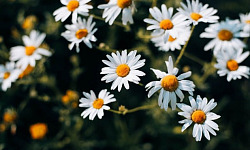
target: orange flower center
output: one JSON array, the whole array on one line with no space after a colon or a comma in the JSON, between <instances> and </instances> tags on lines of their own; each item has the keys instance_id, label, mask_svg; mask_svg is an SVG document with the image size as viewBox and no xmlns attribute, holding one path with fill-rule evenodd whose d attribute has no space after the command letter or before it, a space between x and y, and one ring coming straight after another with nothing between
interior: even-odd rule
<instances>
[{"instance_id":1,"label":"orange flower center","mask_svg":"<svg viewBox=\"0 0 250 150\"><path fill-rule=\"evenodd\" d=\"M179 84L178 85L178 81L176 77L177 76L172 75L168 75L164 77L161 82L161 86L167 91L173 92L174 91L177 89Z\"/></svg>"},{"instance_id":2,"label":"orange flower center","mask_svg":"<svg viewBox=\"0 0 250 150\"><path fill-rule=\"evenodd\" d=\"M228 70L233 71L237 70L239 66L238 67L238 63L234 60L230 60L227 62L227 66Z\"/></svg>"},{"instance_id":3,"label":"orange flower center","mask_svg":"<svg viewBox=\"0 0 250 150\"><path fill-rule=\"evenodd\" d=\"M190 16L193 20L198 21L201 17L202 19L202 15L201 15L197 13L194 13L194 12L190 14Z\"/></svg>"},{"instance_id":4,"label":"orange flower center","mask_svg":"<svg viewBox=\"0 0 250 150\"><path fill-rule=\"evenodd\" d=\"M93 102L93 106L95 109L99 109L103 106L104 102L104 100L99 98L97 99Z\"/></svg>"},{"instance_id":5,"label":"orange flower center","mask_svg":"<svg viewBox=\"0 0 250 150\"><path fill-rule=\"evenodd\" d=\"M192 121L196 123L201 124L205 122L206 118L206 114L201 110L197 110L193 112L191 116Z\"/></svg>"},{"instance_id":6,"label":"orange flower center","mask_svg":"<svg viewBox=\"0 0 250 150\"><path fill-rule=\"evenodd\" d=\"M3 78L4 79L5 79L9 78L10 74L10 72L5 72Z\"/></svg>"},{"instance_id":7,"label":"orange flower center","mask_svg":"<svg viewBox=\"0 0 250 150\"><path fill-rule=\"evenodd\" d=\"M248 20L244 21L248 24L250 24L250 20Z\"/></svg>"},{"instance_id":8,"label":"orange flower center","mask_svg":"<svg viewBox=\"0 0 250 150\"><path fill-rule=\"evenodd\" d=\"M25 76L29 74L33 71L34 67L33 67L29 65L28 65L24 71L19 75L19 78L23 78Z\"/></svg>"},{"instance_id":9,"label":"orange flower center","mask_svg":"<svg viewBox=\"0 0 250 150\"><path fill-rule=\"evenodd\" d=\"M69 2L67 6L68 10L72 12L73 11L77 8L79 7L79 2L76 0L73 0L69 1Z\"/></svg>"},{"instance_id":10,"label":"orange flower center","mask_svg":"<svg viewBox=\"0 0 250 150\"><path fill-rule=\"evenodd\" d=\"M80 39L87 36L88 32L88 30L86 29L79 29L76 33L76 35L75 33L76 38Z\"/></svg>"},{"instance_id":11,"label":"orange flower center","mask_svg":"<svg viewBox=\"0 0 250 150\"><path fill-rule=\"evenodd\" d=\"M173 28L173 22L172 24L171 20L167 19L163 20L160 22L160 28L165 30L169 30Z\"/></svg>"},{"instance_id":12,"label":"orange flower center","mask_svg":"<svg viewBox=\"0 0 250 150\"><path fill-rule=\"evenodd\" d=\"M3 118L4 122L9 123L11 123L15 121L17 117L17 114L13 112L12 113L10 112L5 112Z\"/></svg>"},{"instance_id":13,"label":"orange flower center","mask_svg":"<svg viewBox=\"0 0 250 150\"><path fill-rule=\"evenodd\" d=\"M46 134L48 130L48 128L46 124L42 123L36 123L38 124L31 125L30 128L29 128L32 139L42 139Z\"/></svg>"},{"instance_id":14,"label":"orange flower center","mask_svg":"<svg viewBox=\"0 0 250 150\"><path fill-rule=\"evenodd\" d=\"M173 38L170 34L168 41L171 42L175 41L176 39L177 38Z\"/></svg>"},{"instance_id":15,"label":"orange flower center","mask_svg":"<svg viewBox=\"0 0 250 150\"><path fill-rule=\"evenodd\" d=\"M117 0L117 4L120 8L124 9L123 8L129 7L132 3L132 0Z\"/></svg>"},{"instance_id":16,"label":"orange flower center","mask_svg":"<svg viewBox=\"0 0 250 150\"><path fill-rule=\"evenodd\" d=\"M26 46L25 48L25 52L27 56L29 56L33 54L36 49L34 46Z\"/></svg>"},{"instance_id":17,"label":"orange flower center","mask_svg":"<svg viewBox=\"0 0 250 150\"><path fill-rule=\"evenodd\" d=\"M230 41L233 37L233 33L232 32L228 30L223 29L221 30L220 30L218 34L218 38L223 41Z\"/></svg>"},{"instance_id":18,"label":"orange flower center","mask_svg":"<svg viewBox=\"0 0 250 150\"><path fill-rule=\"evenodd\" d=\"M118 76L123 77L127 76L128 75L130 71L130 67L126 64L122 64L120 65L116 68L116 72Z\"/></svg>"}]
</instances>

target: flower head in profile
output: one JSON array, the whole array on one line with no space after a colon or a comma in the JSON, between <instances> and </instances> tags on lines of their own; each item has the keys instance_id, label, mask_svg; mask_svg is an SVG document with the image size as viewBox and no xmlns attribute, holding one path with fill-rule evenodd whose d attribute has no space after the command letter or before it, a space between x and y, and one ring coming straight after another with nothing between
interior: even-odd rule
<instances>
[{"instance_id":1,"label":"flower head in profile","mask_svg":"<svg viewBox=\"0 0 250 150\"><path fill-rule=\"evenodd\" d=\"M165 43L164 44L163 37L161 36L157 36L152 38L151 40L159 50L168 52L169 50L174 51L175 49L180 50L181 50L182 45L184 45L188 39L190 35L191 31L190 33L190 27L187 27L184 32L180 33L178 37L177 38L173 38L170 34L168 41ZM153 32L151 35L153 36Z\"/></svg>"},{"instance_id":2,"label":"flower head in profile","mask_svg":"<svg viewBox=\"0 0 250 150\"><path fill-rule=\"evenodd\" d=\"M193 132L193 136L196 140L197 141L201 141L202 135L203 134L209 141L210 139L210 133L216 136L216 132L214 130L220 131L219 130L218 126L213 120L220 118L220 116L210 111L216 107L217 103L212 99L208 102L207 98L205 96L203 99L198 95L196 99L196 101L193 97L189 96L189 99L191 106L185 104L179 103L176 105L184 112L179 112L178 114L185 117L186 119L179 121L179 123L184 124L182 128L182 132L187 128L194 122Z\"/></svg>"},{"instance_id":3,"label":"flower head in profile","mask_svg":"<svg viewBox=\"0 0 250 150\"><path fill-rule=\"evenodd\" d=\"M232 50L222 51L220 52L216 55L218 64L215 64L215 68L217 68L218 69L217 74L218 72L219 76L223 76L227 75L227 81L230 82L233 78L233 80L240 79L243 77L241 76L248 78L248 77L250 74L250 68L246 66L239 66L239 64L245 60L249 55L249 51L243 53L243 49L238 49L240 50Z\"/></svg>"},{"instance_id":4,"label":"flower head in profile","mask_svg":"<svg viewBox=\"0 0 250 150\"><path fill-rule=\"evenodd\" d=\"M38 31L32 30L29 36L24 35L22 38L25 46L16 46L11 48L10 55L10 60L13 61L17 61L16 66L21 68L23 70L27 68L28 66L29 65L33 67L35 66L36 62L36 60L40 60L42 57L42 55L47 56L51 56L51 52L43 48L41 48L39 47L45 38L45 33L40 34Z\"/></svg>"},{"instance_id":5,"label":"flower head in profile","mask_svg":"<svg viewBox=\"0 0 250 150\"><path fill-rule=\"evenodd\" d=\"M110 57L110 55L106 55L109 60L103 60L103 63L107 65L109 67L106 67L102 68L101 74L106 74L101 80L106 82L107 83L114 81L113 82L111 87L111 91L118 87L118 91L120 92L123 84L126 89L129 89L129 81L134 83L139 84L140 79L139 76L143 76L146 74L143 72L136 69L138 69L145 65L145 59L140 60L141 55L136 55L137 51L136 50L132 51L127 54L127 50L122 50L121 55L119 51L115 52L117 53L112 53Z\"/></svg>"},{"instance_id":6,"label":"flower head in profile","mask_svg":"<svg viewBox=\"0 0 250 150\"><path fill-rule=\"evenodd\" d=\"M95 117L97 115L99 119L103 119L102 118L104 115L104 110L109 110L110 108L110 107L106 105L112 102L116 101L113 94L109 94L111 93L106 91L108 90L105 89L103 90L101 90L97 98L95 94L91 89L90 93L83 92L83 95L86 97L81 98L80 101L79 107L87 107L87 109L82 112L81 116L84 118L86 118L88 115L90 120L93 120Z\"/></svg>"},{"instance_id":7,"label":"flower head in profile","mask_svg":"<svg viewBox=\"0 0 250 150\"><path fill-rule=\"evenodd\" d=\"M53 12L53 16L55 16L55 20L57 21L61 20L61 22L64 22L72 13L72 21L74 24L77 20L78 13L79 14L84 16L88 16L89 9L90 9L94 8L92 7L93 6L86 4L92 0L60 0L61 2L64 6L58 9Z\"/></svg>"},{"instance_id":8,"label":"flower head in profile","mask_svg":"<svg viewBox=\"0 0 250 150\"><path fill-rule=\"evenodd\" d=\"M11 83L16 81L17 80L19 75L21 72L21 70L16 68L14 62L7 62L6 65L0 65L0 78L1 88L4 92L5 91L9 88L11 87Z\"/></svg>"},{"instance_id":9,"label":"flower head in profile","mask_svg":"<svg viewBox=\"0 0 250 150\"><path fill-rule=\"evenodd\" d=\"M95 22L92 22L93 18L91 15L88 19L89 20L78 18L78 22L70 25L65 25L65 26L67 30L61 34L62 36L70 42L72 43L69 46L69 48L71 51L75 44L76 46L76 51L78 52L80 51L79 44L79 43L84 42L89 48L93 48L92 47L91 41L94 42L97 40L94 34L97 30L97 28L94 28L95 24Z\"/></svg>"},{"instance_id":10,"label":"flower head in profile","mask_svg":"<svg viewBox=\"0 0 250 150\"><path fill-rule=\"evenodd\" d=\"M179 33L183 31L188 23L186 20L186 18L178 14L175 14L173 17L173 9L171 6L168 10L165 4L162 4L161 6L161 10L156 7L150 8L149 11L151 15L152 15L154 19L147 18L143 21L152 25L147 27L147 30L154 30L154 36L159 35L163 35L163 39L164 43L166 43L171 35L173 39L179 37Z\"/></svg>"},{"instance_id":11,"label":"flower head in profile","mask_svg":"<svg viewBox=\"0 0 250 150\"><path fill-rule=\"evenodd\" d=\"M192 2L189 1L191 0L187 0L187 5L181 2L181 6L184 8L181 8L177 9L181 14L187 18L190 24L193 23L193 25L197 25L200 22L209 23L213 23L218 22L219 17L214 14L217 13L217 10L213 8L208 8L208 4L203 5L202 3L199 3L199 0L192 0Z\"/></svg>"},{"instance_id":12,"label":"flower head in profile","mask_svg":"<svg viewBox=\"0 0 250 150\"><path fill-rule=\"evenodd\" d=\"M178 72L178 70L175 66L174 68L172 58L173 57L169 56L169 60L165 62L167 67L168 72L166 73L156 69L151 69L155 74L158 79L160 79L160 81L153 81L147 84L146 87L148 91L149 89L148 96L149 97L151 97L156 91L160 90L160 94L158 98L158 105L166 110L168 109L168 104L171 100L171 104L172 110L175 110L176 106L177 96L179 97L181 101L184 99L184 95L182 91L188 91L189 95L193 95L194 88L195 86L193 82L189 80L182 80L191 76L191 71L181 74L178 76L176 76Z\"/></svg>"},{"instance_id":13,"label":"flower head in profile","mask_svg":"<svg viewBox=\"0 0 250 150\"><path fill-rule=\"evenodd\" d=\"M215 24L211 24L210 26L205 29L205 32L201 33L200 37L203 38L212 38L212 39L204 48L205 51L211 49L215 50L214 51L215 56L217 52L223 49L240 49L245 47L245 45L239 38L247 37L249 36L247 33L243 32L242 33L243 25L239 20L231 20L227 18L226 20Z\"/></svg>"},{"instance_id":14,"label":"flower head in profile","mask_svg":"<svg viewBox=\"0 0 250 150\"><path fill-rule=\"evenodd\" d=\"M29 129L31 136L31 138L35 140L42 139L44 138L48 131L48 128L47 124L43 123L38 123L31 125Z\"/></svg>"},{"instance_id":15,"label":"flower head in profile","mask_svg":"<svg viewBox=\"0 0 250 150\"><path fill-rule=\"evenodd\" d=\"M246 14L240 14L240 20L243 25L244 23L243 31L247 33L248 33L248 37L250 37L250 12Z\"/></svg>"},{"instance_id":16,"label":"flower head in profile","mask_svg":"<svg viewBox=\"0 0 250 150\"><path fill-rule=\"evenodd\" d=\"M102 17L105 18L105 22L109 22L109 25L112 25L114 21L118 16L122 11L122 23L125 25L127 25L128 21L130 24L133 24L133 20L132 15L135 10L136 10L135 8L134 1L132 0L109 0L108 4L103 4L98 6L99 9L104 9L104 11Z\"/></svg>"}]
</instances>

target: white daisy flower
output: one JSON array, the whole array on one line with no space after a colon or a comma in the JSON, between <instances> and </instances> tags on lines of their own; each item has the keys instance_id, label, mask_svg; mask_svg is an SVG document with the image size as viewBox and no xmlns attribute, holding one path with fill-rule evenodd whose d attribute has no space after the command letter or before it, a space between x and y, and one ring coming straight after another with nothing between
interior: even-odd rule
<instances>
[{"instance_id":1,"label":"white daisy flower","mask_svg":"<svg viewBox=\"0 0 250 150\"><path fill-rule=\"evenodd\" d=\"M151 24L151 25L147 27L147 30L155 30L154 33L154 35L164 35L164 43L166 43L169 38L170 34L173 38L175 38L179 37L179 33L184 31L188 23L186 20L186 18L181 15L177 14L176 13L173 17L173 9L171 6L168 10L165 4L162 4L161 7L162 12L156 7L150 8L149 11L151 15L152 15L154 19L150 19L148 18L144 19L144 22Z\"/></svg>"},{"instance_id":2,"label":"white daisy flower","mask_svg":"<svg viewBox=\"0 0 250 150\"><path fill-rule=\"evenodd\" d=\"M243 51L243 49L238 49L240 50L232 50L222 51L216 55L218 64L215 64L215 68L217 68L218 69L217 74L218 72L219 76L223 76L227 75L227 81L230 82L233 78L233 80L240 79L243 77L241 76L248 78L248 75L250 75L250 68L246 66L239 66L239 64L245 60L249 55L249 51L242 53Z\"/></svg>"},{"instance_id":3,"label":"white daisy flower","mask_svg":"<svg viewBox=\"0 0 250 150\"><path fill-rule=\"evenodd\" d=\"M135 6L134 1L132 0L109 0L108 4L103 4L98 6L99 9L104 9L104 11L102 17L105 18L105 22L109 22L109 25L112 25L114 21L118 16L121 12L122 10L122 23L125 25L127 25L128 22L131 24L135 23L133 21L132 15L136 9Z\"/></svg>"},{"instance_id":4,"label":"white daisy flower","mask_svg":"<svg viewBox=\"0 0 250 150\"><path fill-rule=\"evenodd\" d=\"M195 86L193 82L189 80L182 80L191 76L191 71L182 74L177 77L175 76L178 72L178 68L174 67L173 64L172 58L173 57L169 56L169 61L165 61L167 67L168 73L166 73L156 69L151 69L155 74L158 79L162 79L159 81L153 81L147 84L146 87L148 91L149 89L148 95L149 99L156 91L160 90L160 94L158 98L158 104L163 110L163 107L166 111L168 108L168 104L171 100L171 104L172 110L176 110L176 95L180 98L181 102L184 98L184 95L182 91L188 91L189 95L193 95L194 88Z\"/></svg>"},{"instance_id":5,"label":"white daisy flower","mask_svg":"<svg viewBox=\"0 0 250 150\"><path fill-rule=\"evenodd\" d=\"M7 65L0 65L0 78L1 88L4 92L5 91L9 88L11 87L11 83L16 81L17 80L19 75L21 72L21 70L15 68L15 63L13 62L9 62L7 63L5 64Z\"/></svg>"},{"instance_id":6,"label":"white daisy flower","mask_svg":"<svg viewBox=\"0 0 250 150\"><path fill-rule=\"evenodd\" d=\"M217 103L212 99L208 102L207 98L205 96L203 99L198 95L196 99L196 102L193 97L189 96L189 100L191 105L191 108L189 105L178 103L177 106L184 112L178 112L178 114L185 117L186 119L179 121L180 124L184 124L182 128L182 132L187 128L194 122L195 123L193 129L193 136L196 140L197 141L201 141L202 136L202 132L209 141L210 139L210 133L216 136L216 132L214 130L220 131L219 130L218 126L213 120L220 118L220 116L210 111L216 107Z\"/></svg>"},{"instance_id":7,"label":"white daisy flower","mask_svg":"<svg viewBox=\"0 0 250 150\"><path fill-rule=\"evenodd\" d=\"M97 28L94 28L94 27L96 23L91 21L93 20L93 17L91 15L88 19L89 20L83 19L82 20L79 16L78 18L78 22L70 25L65 25L65 26L67 30L61 34L64 38L71 42L70 46L69 44L69 48L71 51L75 44L76 46L76 51L78 52L80 51L79 44L80 42L84 42L89 48L92 48L92 45L90 41L94 42L98 40L97 39L94 35L94 34L97 30Z\"/></svg>"},{"instance_id":8,"label":"white daisy flower","mask_svg":"<svg viewBox=\"0 0 250 150\"><path fill-rule=\"evenodd\" d=\"M114 90L117 86L118 88L119 93L123 84L126 89L129 89L129 86L128 81L132 82L138 85L140 80L139 76L143 76L146 74L143 72L136 69L138 69L145 65L145 59L139 60L141 56L142 55L136 55L137 51L136 50L132 51L127 54L127 50L123 50L120 55L119 51L115 52L117 53L112 53L110 57L110 55L106 55L109 60L110 61L104 60L101 61L109 67L106 67L102 68L101 74L106 74L101 80L106 82L107 83L114 81L113 82L110 90Z\"/></svg>"},{"instance_id":9,"label":"white daisy flower","mask_svg":"<svg viewBox=\"0 0 250 150\"><path fill-rule=\"evenodd\" d=\"M46 34L44 33L40 34L38 31L32 30L30 34L30 36L26 36L26 35L22 37L23 41L25 46L16 46L11 48L10 55L10 60L13 61L17 61L16 65L22 69L22 70L26 69L27 66L30 65L33 67L35 66L36 62L36 60L40 60L42 57L42 55L47 56L51 56L51 52L43 48L41 48L39 47L45 38Z\"/></svg>"},{"instance_id":10,"label":"white daisy flower","mask_svg":"<svg viewBox=\"0 0 250 150\"><path fill-rule=\"evenodd\" d=\"M250 35L250 13L246 13L248 14L240 14L240 19L241 21L244 25L243 31L247 33L248 33L248 38Z\"/></svg>"},{"instance_id":11,"label":"white daisy flower","mask_svg":"<svg viewBox=\"0 0 250 150\"><path fill-rule=\"evenodd\" d=\"M199 0L192 0L192 4L190 1L191 0L187 0L187 5L181 2L181 4L183 8L178 8L177 10L183 15L187 18L190 24L193 23L193 25L197 25L200 22L209 23L213 23L218 22L219 17L218 16L214 16L215 13L217 13L217 10L213 8L208 8L208 4L203 5L202 3L199 3Z\"/></svg>"},{"instance_id":12,"label":"white daisy flower","mask_svg":"<svg viewBox=\"0 0 250 150\"><path fill-rule=\"evenodd\" d=\"M205 32L201 33L200 37L203 38L213 38L213 40L208 43L204 48L205 51L209 50L214 48L214 53L216 56L216 54L219 50L226 49L240 49L246 46L245 45L239 38L248 37L248 34L244 32L242 32L243 26L244 25L240 23L239 20L231 20L227 18L226 20L215 24L211 24L210 26L205 29Z\"/></svg>"},{"instance_id":13,"label":"white daisy flower","mask_svg":"<svg viewBox=\"0 0 250 150\"><path fill-rule=\"evenodd\" d=\"M91 89L90 93L83 92L83 94L85 97L80 99L79 101L80 101L79 107L87 107L87 109L82 112L81 115L84 119L85 118L89 115L89 119L92 120L94 119L96 115L97 115L99 119L103 119L102 118L104 115L104 110L108 110L111 108L105 104L107 104L116 101L113 94L109 94L111 93L106 91L108 90L105 89L103 90L101 90L97 98L95 94Z\"/></svg>"},{"instance_id":14,"label":"white daisy flower","mask_svg":"<svg viewBox=\"0 0 250 150\"><path fill-rule=\"evenodd\" d=\"M80 14L84 16L88 16L89 9L91 9L94 7L85 3L87 3L91 1L92 0L60 0L61 2L64 6L58 9L53 12L53 16L55 16L55 20L57 21L61 20L63 23L71 14L72 12L72 22L75 23L76 23L78 14Z\"/></svg>"},{"instance_id":15,"label":"white daisy flower","mask_svg":"<svg viewBox=\"0 0 250 150\"><path fill-rule=\"evenodd\" d=\"M180 50L183 44L184 46L189 37L191 32L190 29L190 27L187 27L184 32L180 33L178 37L177 38L173 38L170 34L168 41L165 43L164 44L163 37L164 36L153 37L151 40L159 50L168 52L169 50L174 51L176 49Z\"/></svg>"}]
</instances>

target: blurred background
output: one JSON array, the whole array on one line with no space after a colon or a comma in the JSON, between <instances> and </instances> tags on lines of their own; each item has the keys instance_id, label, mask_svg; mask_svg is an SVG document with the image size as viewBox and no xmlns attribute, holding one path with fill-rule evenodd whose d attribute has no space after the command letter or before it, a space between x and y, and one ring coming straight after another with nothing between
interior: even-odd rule
<instances>
[{"instance_id":1,"label":"blurred background","mask_svg":"<svg viewBox=\"0 0 250 150\"><path fill-rule=\"evenodd\" d=\"M118 110L119 106L123 105L128 109L143 105L157 103L158 93L154 94L152 98L148 99L144 86L130 83L130 90L123 89L119 92L110 90L111 84L101 81L102 75L100 75L101 69L105 66L102 62L112 50L137 50L146 61L146 65L140 69L145 72L147 76L141 77L141 83L145 85L156 78L150 68L166 71L165 62L170 54L175 60L179 54L178 50L171 52L160 52L147 37L151 32L146 30L147 24L142 20L150 15L148 10L152 5L152 0L135 0L137 11L133 16L134 24L127 26L108 25L102 20L94 19L98 30L95 34L98 40L93 44L95 48L89 49L84 43L80 44L81 53L76 53L75 47L71 52L68 47L69 42L60 35L65 29L64 25L71 24L71 17L64 22L55 22L52 13L62 5L59 0L0 0L0 65L8 61L10 48L19 45L23 45L22 36L27 35L34 29L47 34L42 47L48 49L54 54L50 57L39 60L36 66L29 74L13 83L11 88L4 92L0 90L0 150L99 150L103 149L126 150L217 150L225 149L230 150L249 150L250 146L250 98L250 81L245 79L227 82L225 77L218 76L214 67L213 55L211 51L204 52L203 48L210 39L202 39L198 37L208 25L201 23L196 27L184 55L179 64L180 73L192 70L191 78L196 86L194 94L210 99L214 98L218 105L213 111L222 117L215 121L219 126L220 131L208 141L203 137L201 142L196 142L192 135L192 126L182 133L181 126L178 122L184 118L177 115L177 111L168 110L168 111L161 110L158 106L152 109L124 115L119 115L105 110L103 119L99 120L97 116L93 121L81 118L80 114L85 109L77 107L83 91L88 92L92 89L96 94L103 89L108 89L118 101L109 105L113 109ZM221 21L228 17L232 19L239 19L239 13L249 13L250 0L224 0L216 1L200 0L203 4L208 3L210 7L216 8ZM89 13L101 17L103 10L97 9L98 4L107 3L107 0L92 0L91 4L95 8ZM169 7L179 8L181 0L157 0L157 7L164 3ZM242 63L249 66L250 60L249 57ZM189 104L188 98L184 98L184 103ZM121 22L120 15L115 21ZM245 51L249 49L250 41Z\"/></svg>"}]
</instances>

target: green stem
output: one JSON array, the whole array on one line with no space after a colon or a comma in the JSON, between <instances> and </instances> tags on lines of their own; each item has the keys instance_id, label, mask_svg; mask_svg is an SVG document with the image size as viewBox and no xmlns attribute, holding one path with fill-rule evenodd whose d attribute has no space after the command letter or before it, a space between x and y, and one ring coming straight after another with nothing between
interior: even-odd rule
<instances>
[{"instance_id":1,"label":"green stem","mask_svg":"<svg viewBox=\"0 0 250 150\"><path fill-rule=\"evenodd\" d=\"M111 109L108 111L118 114L123 114L124 115L128 113L132 113L140 110L144 110L151 109L157 106L157 104L153 104L155 105L145 105L133 108L134 109L128 109L130 110L126 109L123 111L119 111Z\"/></svg>"},{"instance_id":2,"label":"green stem","mask_svg":"<svg viewBox=\"0 0 250 150\"><path fill-rule=\"evenodd\" d=\"M187 41L181 50L181 51L175 63L175 66L177 66L183 55L185 51L191 37L195 27L195 25L193 25L191 31L190 35Z\"/></svg>"},{"instance_id":3,"label":"green stem","mask_svg":"<svg viewBox=\"0 0 250 150\"><path fill-rule=\"evenodd\" d=\"M203 65L207 63L201 59L186 52L187 53L183 53L185 54L183 55L191 60L194 60L192 61L196 62L201 65L203 66L205 66Z\"/></svg>"}]
</instances>

